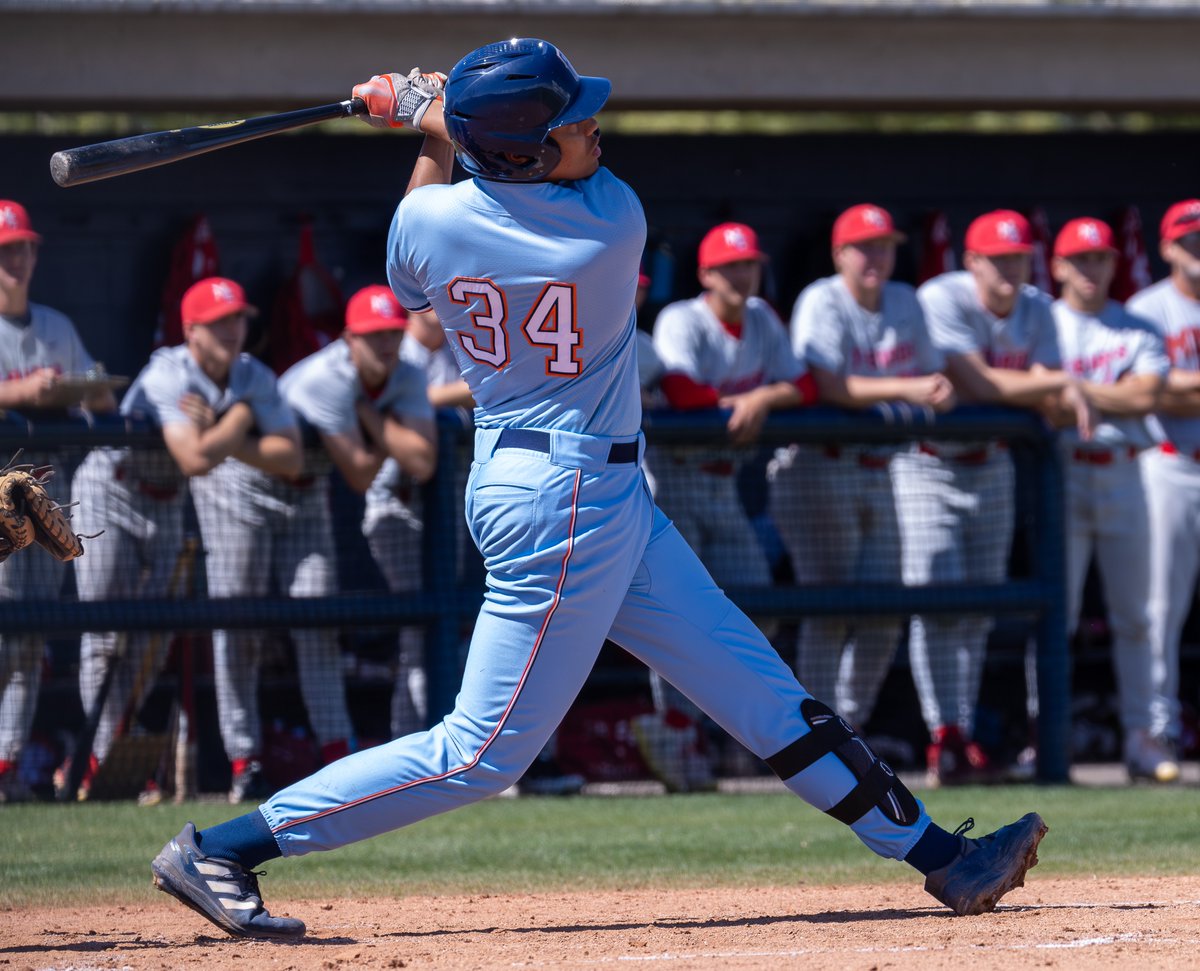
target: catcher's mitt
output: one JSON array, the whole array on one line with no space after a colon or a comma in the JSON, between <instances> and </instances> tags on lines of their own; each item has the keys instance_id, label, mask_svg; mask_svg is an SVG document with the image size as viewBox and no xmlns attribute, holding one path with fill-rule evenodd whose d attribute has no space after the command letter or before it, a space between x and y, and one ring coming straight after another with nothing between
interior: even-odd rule
<instances>
[{"instance_id":1,"label":"catcher's mitt","mask_svg":"<svg viewBox=\"0 0 1200 971\"><path fill-rule=\"evenodd\" d=\"M34 542L62 561L68 561L84 554L82 538L71 529L68 516L44 488L44 484L53 474L51 467L18 466L10 464L0 471L0 562Z\"/></svg>"}]
</instances>

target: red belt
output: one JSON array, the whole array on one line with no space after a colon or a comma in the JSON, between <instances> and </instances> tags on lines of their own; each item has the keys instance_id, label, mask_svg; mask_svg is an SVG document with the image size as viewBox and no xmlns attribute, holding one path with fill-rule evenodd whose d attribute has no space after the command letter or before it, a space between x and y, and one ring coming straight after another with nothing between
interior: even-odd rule
<instances>
[{"instance_id":1,"label":"red belt","mask_svg":"<svg viewBox=\"0 0 1200 971\"><path fill-rule=\"evenodd\" d=\"M117 465L114 477L118 481L129 481L137 491L150 498L160 501L166 501L177 497L180 490L178 486L160 486L138 479L130 479L123 465Z\"/></svg>"},{"instance_id":2,"label":"red belt","mask_svg":"<svg viewBox=\"0 0 1200 971\"><path fill-rule=\"evenodd\" d=\"M989 448L984 447L956 454L943 455L931 445L923 442L918 445L919 451L924 454L943 458L964 465L983 465L990 459L992 453Z\"/></svg>"},{"instance_id":3,"label":"red belt","mask_svg":"<svg viewBox=\"0 0 1200 971\"><path fill-rule=\"evenodd\" d=\"M1190 459L1193 461L1200 462L1200 448L1194 449L1180 450L1172 442L1163 442L1160 447L1161 451L1165 454L1182 456Z\"/></svg>"},{"instance_id":4,"label":"red belt","mask_svg":"<svg viewBox=\"0 0 1200 971\"><path fill-rule=\"evenodd\" d=\"M1137 449L1132 446L1127 446L1114 449L1093 449L1075 448L1072 454L1072 459L1077 462L1099 466L1106 466L1112 464L1121 456L1131 460L1137 456Z\"/></svg>"},{"instance_id":5,"label":"red belt","mask_svg":"<svg viewBox=\"0 0 1200 971\"><path fill-rule=\"evenodd\" d=\"M860 452L855 457L858 465L863 468L872 469L886 469L890 462L890 456L883 456ZM832 445L823 446L822 451L825 457L836 460L842 459L842 451L840 447Z\"/></svg>"}]
</instances>

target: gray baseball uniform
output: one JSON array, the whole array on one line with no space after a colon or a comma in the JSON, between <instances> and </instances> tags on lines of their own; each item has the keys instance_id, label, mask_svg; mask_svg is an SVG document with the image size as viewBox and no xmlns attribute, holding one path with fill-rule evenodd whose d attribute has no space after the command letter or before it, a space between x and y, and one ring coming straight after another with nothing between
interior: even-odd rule
<instances>
[{"instance_id":1,"label":"gray baseball uniform","mask_svg":"<svg viewBox=\"0 0 1200 971\"><path fill-rule=\"evenodd\" d=\"M106 447L93 449L81 464L72 482L72 498L80 504L75 514L76 529L85 533L104 532L104 541L89 546L87 555L76 562L76 585L81 601L184 595L185 575L195 567L181 560L185 479L167 450L148 451ZM157 633L86 632L81 638L80 690L85 710L92 710L109 665L120 663L103 708L93 744L93 753L100 762L106 757L124 712L140 707L166 657L170 639ZM156 351L129 388L121 403L121 414L153 422L161 428L190 421L177 404L185 391L196 388L203 377L185 345Z\"/></svg>"},{"instance_id":2,"label":"gray baseball uniform","mask_svg":"<svg viewBox=\"0 0 1200 971\"><path fill-rule=\"evenodd\" d=\"M900 532L893 484L897 446L830 446L792 447L778 451L770 469L772 514L790 557L798 583L896 583L901 577ZM811 283L797 298L791 321L792 349L809 365L835 374L877 377L915 377L939 371L943 362L929 339L923 314L912 287L896 281L885 284L878 312L868 311L858 304L838 274ZM801 624L797 648L797 670L801 681L817 697L835 698L839 714L861 728L869 719L899 641L899 617L830 617L808 619Z\"/></svg>"},{"instance_id":3,"label":"gray baseball uniform","mask_svg":"<svg viewBox=\"0 0 1200 971\"><path fill-rule=\"evenodd\" d=\"M1166 440L1162 448L1143 452L1143 477L1149 510L1150 538L1150 590L1149 601L1155 685L1151 709L1150 735L1178 740L1181 730L1179 651L1183 625L1190 611L1200 570L1200 417L1177 417L1161 414L1157 417ZM1169 277L1141 291L1127 302L1126 309L1156 326L1173 369L1192 372L1200 370L1200 303L1180 292Z\"/></svg>"},{"instance_id":4,"label":"gray baseball uniform","mask_svg":"<svg viewBox=\"0 0 1200 971\"><path fill-rule=\"evenodd\" d=\"M1061 435L1066 477L1068 548L1068 618L1073 630L1078 621L1088 565L1095 554L1113 637L1113 659L1116 672L1121 722L1128 741L1135 733L1150 730L1161 659L1155 657L1148 606L1151 574L1150 517L1138 455L1157 443L1144 417L1108 417L1096 428L1092 442L1081 442L1072 428ZM1064 369L1081 379L1098 384L1114 384L1127 375L1156 374L1165 377L1170 366L1163 345L1152 324L1134 316L1113 300L1096 317L1075 311L1060 299L1052 305Z\"/></svg>"},{"instance_id":5,"label":"gray baseball uniform","mask_svg":"<svg viewBox=\"0 0 1200 971\"><path fill-rule=\"evenodd\" d=\"M923 444L898 459L905 486L898 489L905 584L1000 583L1006 575L1014 521L1014 471L1008 451L994 442ZM1026 370L1036 364L1055 370L1061 366L1049 297L1032 286L1022 285L1010 315L998 319L980 301L975 280L968 271L944 273L925 283L918 291L933 342L944 356L980 354L990 367ZM973 738L977 703L983 672L987 637L995 620L979 616L915 616L911 621L909 643L910 662L924 720L931 734L941 726L957 726L967 738Z\"/></svg>"},{"instance_id":6,"label":"gray baseball uniform","mask_svg":"<svg viewBox=\"0 0 1200 971\"><path fill-rule=\"evenodd\" d=\"M423 512L419 485L409 478L394 459L387 458L367 492L362 530L375 560L392 592L407 592L420 588L422 581ZM402 390L391 412L401 418L433 419L433 413L425 389L461 381L461 373L448 343L433 352L409 335L400 344L401 363L390 379ZM407 626L400 630L396 678L392 697L390 729L395 738L426 728L427 713L424 662L424 632L422 627Z\"/></svg>"},{"instance_id":7,"label":"gray baseball uniform","mask_svg":"<svg viewBox=\"0 0 1200 971\"><path fill-rule=\"evenodd\" d=\"M319 469L306 468L306 478L290 483L230 457L206 475L193 478L190 485L206 553L206 572L210 598L266 595L274 579L281 594L291 597L323 596L335 592L334 543L327 512L327 485ZM221 734L230 761L252 758L260 754L261 729L257 703L258 671L264 646L260 631L213 631L213 656ZM341 657L335 634L327 629L292 629L301 692L317 742L348 741L353 734L344 696ZM202 375L194 388L218 415L240 400L250 405L259 434L285 433L295 428L295 417L284 401L270 369L244 352L235 360L226 389L219 389Z\"/></svg>"},{"instance_id":8,"label":"gray baseball uniform","mask_svg":"<svg viewBox=\"0 0 1200 971\"><path fill-rule=\"evenodd\" d=\"M30 303L28 320L0 315L0 380L14 380L46 366L64 373L77 374L86 372L94 363L70 320L64 314L43 305ZM31 730L36 707L46 638L38 634L0 634L0 761L16 764ZM0 563L0 600L41 599L52 598L65 577L65 565L38 548ZM57 502L65 502L69 479L63 455L41 451L26 451L19 461L36 465L53 465L58 473L47 482L47 489ZM7 462L10 456L0 456L0 464Z\"/></svg>"},{"instance_id":9,"label":"gray baseball uniform","mask_svg":"<svg viewBox=\"0 0 1200 971\"><path fill-rule=\"evenodd\" d=\"M654 450L651 460L656 468L656 501L699 556L719 585L770 585L770 567L738 496L736 475L742 451L715 448L702 450ZM756 296L748 299L739 336L733 335L711 310L703 295L665 306L656 319L653 341L664 374L679 373L724 395L744 392L770 383L795 380L803 374L803 367L790 351L786 329L768 303Z\"/></svg>"}]
</instances>

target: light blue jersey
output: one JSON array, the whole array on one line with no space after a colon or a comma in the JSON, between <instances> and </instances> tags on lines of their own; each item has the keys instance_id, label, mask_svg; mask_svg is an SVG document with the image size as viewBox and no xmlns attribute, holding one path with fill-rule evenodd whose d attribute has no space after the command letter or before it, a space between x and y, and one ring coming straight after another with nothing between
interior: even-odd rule
<instances>
[{"instance_id":1,"label":"light blue jersey","mask_svg":"<svg viewBox=\"0 0 1200 971\"><path fill-rule=\"evenodd\" d=\"M388 239L388 278L399 300L409 311L435 309L476 402L476 425L485 428L516 426L616 437L637 436L641 415L636 353L634 297L645 236L645 220L640 202L629 187L602 167L592 178L575 182L514 185L478 180L424 187L411 193L398 207Z\"/></svg>"}]
</instances>

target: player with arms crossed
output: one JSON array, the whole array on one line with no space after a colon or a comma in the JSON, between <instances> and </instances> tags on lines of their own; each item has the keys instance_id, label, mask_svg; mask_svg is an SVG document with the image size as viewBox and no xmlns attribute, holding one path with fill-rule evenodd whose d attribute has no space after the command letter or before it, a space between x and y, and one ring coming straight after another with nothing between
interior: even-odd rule
<instances>
[{"instance_id":1,"label":"player with arms crossed","mask_svg":"<svg viewBox=\"0 0 1200 971\"><path fill-rule=\"evenodd\" d=\"M830 249L836 273L809 284L796 299L791 321L793 349L812 371L822 401L857 410L896 404L947 411L956 403L951 383L940 371L942 361L931 342L912 286L892 280L898 244L904 240L886 209L861 203L845 210L834 222ZM840 446L832 443L822 447L790 446L778 451L769 468L772 513L800 584L899 582L901 574L901 546L893 466L904 445ZM861 729L869 721L899 642L900 618L893 616L837 616L805 619L801 624L797 644L797 670L801 681L818 695L833 699L839 713Z\"/></svg>"},{"instance_id":2,"label":"player with arms crossed","mask_svg":"<svg viewBox=\"0 0 1200 971\"><path fill-rule=\"evenodd\" d=\"M517 39L484 46L457 63L445 87L445 110L421 74L379 76L355 89L383 124L413 124L428 135L389 235L388 276L402 304L415 311L431 305L445 325L476 404L476 443L467 496L468 526L487 563L488 582L455 708L432 728L350 756L277 793L253 812L199 832L189 822L151 865L158 886L234 935L293 938L304 932L302 921L266 912L253 869L267 859L337 848L497 794L518 779L570 706L608 636L674 683L750 750L765 758L791 791L843 821L877 854L905 860L929 875L925 887L958 913L982 913L1023 880L1046 826L1033 812L985 839L971 840L933 825L922 806L845 723L808 695L757 628L716 587L684 540L652 503L642 471L634 293L645 236L644 212L632 190L600 165L599 130L594 117L611 91L607 79L580 77L557 49L543 40ZM455 153L474 178L449 185Z\"/></svg>"},{"instance_id":3,"label":"player with arms crossed","mask_svg":"<svg viewBox=\"0 0 1200 971\"><path fill-rule=\"evenodd\" d=\"M1087 438L1095 416L1076 380L1061 370L1050 297L1029 284L1033 247L1032 228L1023 215L1011 210L995 210L973 220L965 234L964 270L941 274L922 285L918 292L933 343L945 357L945 369L962 401L1028 407L1057 406ZM904 581L912 586L933 583L999 583L1006 577L1014 520L1014 470L1008 450L992 442L923 443L899 459L906 485L899 495L904 543ZM975 717L991 617L918 614L911 620L909 646L914 681L931 741L926 752L928 786L986 780L992 773L991 760L974 739Z\"/></svg>"}]
</instances>

